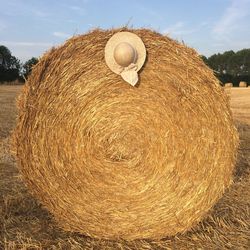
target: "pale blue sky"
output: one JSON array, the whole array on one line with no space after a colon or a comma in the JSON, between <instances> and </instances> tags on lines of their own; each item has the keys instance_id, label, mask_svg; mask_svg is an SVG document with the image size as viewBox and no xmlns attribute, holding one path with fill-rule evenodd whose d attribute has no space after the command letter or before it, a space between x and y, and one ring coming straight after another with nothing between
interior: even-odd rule
<instances>
[{"instance_id":1,"label":"pale blue sky","mask_svg":"<svg viewBox=\"0 0 250 250\"><path fill-rule=\"evenodd\" d=\"M82 34L95 27L107 28L124 26L128 23L134 27L142 27L151 28L180 41L182 40L189 46L194 48L201 54L208 56L214 53L222 52L228 50L239 50L245 48L250 48L250 0L152 0L119 0L113 0L109 1L101 0L74 0L70 1L62 0L0 0L0 43L6 46L11 50L13 55L24 61L34 56L39 56L51 47L62 43L68 38L75 34Z\"/></svg>"}]
</instances>

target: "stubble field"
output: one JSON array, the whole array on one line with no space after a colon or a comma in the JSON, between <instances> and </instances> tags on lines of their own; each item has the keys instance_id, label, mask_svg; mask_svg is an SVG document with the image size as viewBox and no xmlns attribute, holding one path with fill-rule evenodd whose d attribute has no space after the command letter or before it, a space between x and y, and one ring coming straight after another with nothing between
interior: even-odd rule
<instances>
[{"instance_id":1,"label":"stubble field","mask_svg":"<svg viewBox=\"0 0 250 250\"><path fill-rule=\"evenodd\" d=\"M0 249L250 249L250 88L234 88L226 90L230 96L230 102L234 117L235 123L239 132L241 140L236 168L234 175L234 182L221 199L210 212L205 220L200 223L190 231L182 235L178 235L174 237L169 237L160 241L138 240L129 242L123 241L110 241L93 239L74 233L65 232L58 228L53 219L52 215L30 195L23 182L15 162L9 151L10 150L9 141L12 129L14 128L17 111L15 105L15 99L21 91L21 86L6 86L0 86Z\"/></svg>"}]
</instances>

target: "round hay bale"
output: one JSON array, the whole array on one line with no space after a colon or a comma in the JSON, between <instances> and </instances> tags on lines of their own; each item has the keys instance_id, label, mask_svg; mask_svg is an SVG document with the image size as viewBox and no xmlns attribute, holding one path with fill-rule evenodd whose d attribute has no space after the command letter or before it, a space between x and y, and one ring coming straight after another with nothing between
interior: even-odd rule
<instances>
[{"instance_id":1,"label":"round hay bale","mask_svg":"<svg viewBox=\"0 0 250 250\"><path fill-rule=\"evenodd\" d=\"M111 239L121 238L125 239L148 238L156 239L186 231L199 222L222 195L231 182L238 143L238 134L234 126L227 97L213 73L203 62L194 50L167 37L146 29L129 30L121 29L118 30L95 30L87 34L71 38L63 45L45 54L34 68L24 88L19 100L19 120L14 134L16 153L20 168L31 191L54 216L60 225L66 230L79 232L93 237ZM147 60L139 74L139 83L134 87L125 82L120 76L111 71L105 62L104 55L105 45L111 36L120 30L134 32L142 39L147 51Z\"/></svg>"},{"instance_id":2,"label":"round hay bale","mask_svg":"<svg viewBox=\"0 0 250 250\"><path fill-rule=\"evenodd\" d=\"M239 83L239 87L247 87L248 86L247 82L242 81Z\"/></svg>"},{"instance_id":3,"label":"round hay bale","mask_svg":"<svg viewBox=\"0 0 250 250\"><path fill-rule=\"evenodd\" d=\"M227 88L229 88L233 87L233 83L225 83L224 87Z\"/></svg>"}]
</instances>

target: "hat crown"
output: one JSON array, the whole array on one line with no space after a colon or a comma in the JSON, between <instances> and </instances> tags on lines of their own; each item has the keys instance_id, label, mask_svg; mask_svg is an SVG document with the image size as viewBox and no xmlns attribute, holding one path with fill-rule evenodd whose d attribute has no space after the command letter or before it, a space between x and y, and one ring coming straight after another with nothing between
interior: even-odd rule
<instances>
[{"instance_id":1,"label":"hat crown","mask_svg":"<svg viewBox=\"0 0 250 250\"><path fill-rule=\"evenodd\" d=\"M137 57L137 53L136 50L130 43L126 42L121 42L116 46L114 50L114 54L113 55L116 62L118 64L123 67L127 67L128 66L132 63L135 63Z\"/></svg>"}]
</instances>

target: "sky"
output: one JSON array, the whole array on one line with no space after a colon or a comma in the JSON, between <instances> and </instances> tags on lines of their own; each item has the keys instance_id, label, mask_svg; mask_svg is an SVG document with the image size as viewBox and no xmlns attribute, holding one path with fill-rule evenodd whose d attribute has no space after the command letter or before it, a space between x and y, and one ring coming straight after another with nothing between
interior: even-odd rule
<instances>
[{"instance_id":1,"label":"sky","mask_svg":"<svg viewBox=\"0 0 250 250\"><path fill-rule=\"evenodd\" d=\"M34 56L39 57L50 48L64 43L67 39L74 35L83 34L95 28L104 28L121 27L127 25L137 28L150 28L179 41L195 49L201 54L209 56L215 53L221 53L228 50L232 50L236 51L245 48L250 48L250 0L155 0L73 0L69 1L63 0L0 0L0 45L4 45L8 47L14 56L18 57L23 62Z\"/></svg>"}]
</instances>

